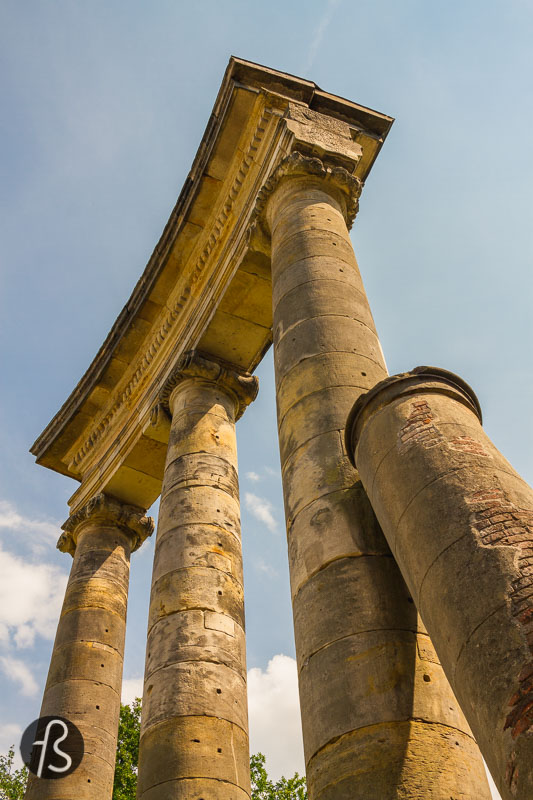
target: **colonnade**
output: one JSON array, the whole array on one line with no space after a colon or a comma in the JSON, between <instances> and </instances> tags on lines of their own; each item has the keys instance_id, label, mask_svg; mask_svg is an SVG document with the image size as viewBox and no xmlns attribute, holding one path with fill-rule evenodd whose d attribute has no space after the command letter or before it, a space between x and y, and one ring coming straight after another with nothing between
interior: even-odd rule
<instances>
[{"instance_id":1,"label":"colonnade","mask_svg":"<svg viewBox=\"0 0 533 800\"><path fill-rule=\"evenodd\" d=\"M255 217L271 247L274 356L280 449L306 768L310 800L421 800L489 800L490 794L477 744L447 678L451 682L480 741L495 719L485 710L469 664L474 634L484 615L472 612L464 629L462 617L439 615L439 596L457 589L446 585L449 562L438 558L431 535L439 505L433 487L432 502L415 501L418 484L399 497L393 456L388 473L380 460L388 457L397 434L379 431L359 445L363 483L350 462L344 440L345 421L354 401L388 376L386 366L347 229L361 192L361 183L346 168L294 151L277 166L260 193ZM256 378L205 353L194 351L180 358L159 397L171 419L155 550L147 641L138 788L138 800L245 800L250 793L243 584L235 423L258 392ZM26 798L110 800L119 709L129 554L152 529L142 510L101 494L67 522L62 545L74 558L41 712L71 717L85 736L87 753L80 768L63 780L30 782ZM524 705L531 676L524 673L508 727L522 735L532 714ZM472 482L469 510L482 526L484 502L494 499L495 486ZM453 418L456 452L466 453L469 433ZM469 563L473 544L468 540L454 563ZM501 497L503 515L521 507L518 500ZM509 792L519 785L520 768L513 761ZM517 587L515 616L527 613ZM389 533L404 518L405 537ZM505 616L505 603L498 601L490 611ZM470 587L468 571L461 586L463 601ZM414 410L397 411L406 426ZM429 412L419 404L411 424Z\"/></svg>"}]
</instances>

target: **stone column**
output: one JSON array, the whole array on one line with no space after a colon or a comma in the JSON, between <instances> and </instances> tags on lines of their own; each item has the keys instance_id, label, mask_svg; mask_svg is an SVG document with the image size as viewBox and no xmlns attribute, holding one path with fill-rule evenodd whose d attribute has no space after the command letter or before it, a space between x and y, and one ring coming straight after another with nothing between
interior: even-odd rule
<instances>
[{"instance_id":1,"label":"stone column","mask_svg":"<svg viewBox=\"0 0 533 800\"><path fill-rule=\"evenodd\" d=\"M363 489L346 456L343 444L344 423L355 394L363 393L388 374L349 237L347 223L354 217L361 183L344 168L331 167L295 152L282 162L259 196L260 221L272 233L273 329L279 432L305 755L310 800L390 800L394 798L436 800L488 800L490 795L477 746L446 680L426 631L419 629L416 609L383 537Z\"/></svg>"},{"instance_id":2,"label":"stone column","mask_svg":"<svg viewBox=\"0 0 533 800\"><path fill-rule=\"evenodd\" d=\"M408 373L387 379L355 403L346 428L347 444L381 525L432 637L448 677L475 734L503 798L533 798L533 492L495 448L482 429L480 407L471 389L459 377L440 369L420 367Z\"/></svg>"},{"instance_id":3,"label":"stone column","mask_svg":"<svg viewBox=\"0 0 533 800\"><path fill-rule=\"evenodd\" d=\"M250 790L243 587L235 422L258 392L257 378L190 353L180 363L163 394L173 416L159 514L152 583L142 715L138 797L147 800L166 800L171 797L186 800L247 800Z\"/></svg>"},{"instance_id":4,"label":"stone column","mask_svg":"<svg viewBox=\"0 0 533 800\"><path fill-rule=\"evenodd\" d=\"M30 777L25 796L26 800L109 800L112 796L120 705L129 575L130 554L153 532L153 520L144 516L144 510L123 503L105 494L98 494L63 525L64 532L57 543L59 549L72 555L73 561L57 631L40 716L61 716L71 721L79 728L84 740L84 755L80 765L72 774L55 780Z\"/></svg>"}]
</instances>

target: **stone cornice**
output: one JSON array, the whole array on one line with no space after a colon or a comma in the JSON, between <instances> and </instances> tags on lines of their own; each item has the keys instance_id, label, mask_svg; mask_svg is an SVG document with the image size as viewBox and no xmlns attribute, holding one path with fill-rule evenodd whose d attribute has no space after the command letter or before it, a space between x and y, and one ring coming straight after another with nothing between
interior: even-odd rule
<instances>
[{"instance_id":1,"label":"stone cornice","mask_svg":"<svg viewBox=\"0 0 533 800\"><path fill-rule=\"evenodd\" d=\"M330 187L336 193L340 192L343 196L345 201L346 213L345 217L348 228L351 228L358 210L358 204L363 185L360 179L341 166L325 163L319 158L306 156L295 150L282 160L267 180L258 194L254 214L258 218L262 216L269 199L282 182L294 177L313 177L321 179L326 187Z\"/></svg>"},{"instance_id":2,"label":"stone cornice","mask_svg":"<svg viewBox=\"0 0 533 800\"><path fill-rule=\"evenodd\" d=\"M242 415L248 406L257 396L259 385L258 379L248 372L235 369L232 365L228 365L212 359L196 351L189 351L181 359L175 371L171 374L162 390L159 397L161 405L168 411L170 397L175 388L186 379L194 379L218 385L235 399L235 419L238 420Z\"/></svg>"},{"instance_id":3,"label":"stone cornice","mask_svg":"<svg viewBox=\"0 0 533 800\"><path fill-rule=\"evenodd\" d=\"M392 123L391 118L320 91L313 83L232 58L200 147L177 203L140 281L85 376L31 448L39 463L82 482L70 503L74 511L100 491L146 508L157 498L164 455L164 425L150 425L150 414L183 353L193 349L252 373L270 344L271 334L268 258L248 246L248 234L257 198L282 163L295 150L301 154L280 168L280 173L305 159L346 198L350 217L356 212L354 184L365 179Z\"/></svg>"},{"instance_id":4,"label":"stone cornice","mask_svg":"<svg viewBox=\"0 0 533 800\"><path fill-rule=\"evenodd\" d=\"M178 318L182 318L193 297L193 289L200 279L210 255L220 238L229 218L235 201L242 187L245 177L253 162L254 154L258 147L271 112L267 106L261 116L240 166L236 177L215 220L211 233L206 244L195 263L188 280L178 298L176 298L158 328L151 336L150 340L143 348L134 371L113 405L95 426L90 435L75 454L68 465L70 472L75 473L87 454L91 452L100 439L111 426L113 419L130 398L148 370L168 336L172 331Z\"/></svg>"},{"instance_id":5,"label":"stone cornice","mask_svg":"<svg viewBox=\"0 0 533 800\"><path fill-rule=\"evenodd\" d=\"M73 514L69 518L62 526L63 532L58 540L57 547L60 551L69 553L73 556L76 546L77 534L86 523L93 523L111 524L125 532L133 539L132 551L138 549L148 536L152 535L154 528L154 519L146 516L144 510L132 505L123 503L118 500L103 493L99 493Z\"/></svg>"}]
</instances>

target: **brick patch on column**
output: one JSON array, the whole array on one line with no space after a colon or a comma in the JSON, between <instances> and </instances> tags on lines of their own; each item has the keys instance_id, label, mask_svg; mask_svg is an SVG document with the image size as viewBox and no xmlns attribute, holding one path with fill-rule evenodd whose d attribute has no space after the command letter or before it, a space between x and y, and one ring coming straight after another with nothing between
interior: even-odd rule
<instances>
[{"instance_id":1,"label":"brick patch on column","mask_svg":"<svg viewBox=\"0 0 533 800\"><path fill-rule=\"evenodd\" d=\"M502 490L497 488L475 492L467 498L467 502L472 505L471 525L478 533L484 545L491 546L510 546L518 550L518 568L519 576L513 581L510 596L513 614L522 625L530 649L533 656L533 512L520 509L507 500ZM533 659L524 666L518 678L519 689L508 702L512 709L507 718L504 729L510 728L513 738L530 729L533 724Z\"/></svg>"},{"instance_id":2,"label":"brick patch on column","mask_svg":"<svg viewBox=\"0 0 533 800\"><path fill-rule=\"evenodd\" d=\"M419 444L426 448L434 447L444 441L444 437L435 423L435 417L426 401L416 401L411 403L412 412L399 432L399 446L400 452L406 452L414 443Z\"/></svg>"},{"instance_id":3,"label":"brick patch on column","mask_svg":"<svg viewBox=\"0 0 533 800\"><path fill-rule=\"evenodd\" d=\"M485 457L492 458L491 454L485 450L482 443L477 441L469 436L464 435L456 437L448 442L450 448L462 452Z\"/></svg>"}]
</instances>

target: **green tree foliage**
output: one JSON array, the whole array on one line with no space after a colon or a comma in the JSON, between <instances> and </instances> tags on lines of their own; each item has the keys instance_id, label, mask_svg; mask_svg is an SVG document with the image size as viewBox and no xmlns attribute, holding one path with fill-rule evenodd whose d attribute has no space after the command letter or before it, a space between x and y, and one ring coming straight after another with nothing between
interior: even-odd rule
<instances>
[{"instance_id":1,"label":"green tree foliage","mask_svg":"<svg viewBox=\"0 0 533 800\"><path fill-rule=\"evenodd\" d=\"M121 705L117 747L117 752L112 800L132 800L136 795L138 758L139 751L141 698L136 698L131 705Z\"/></svg>"},{"instance_id":2,"label":"green tree foliage","mask_svg":"<svg viewBox=\"0 0 533 800\"><path fill-rule=\"evenodd\" d=\"M24 766L20 769L14 769L14 754L15 756L14 746L9 748L7 755L0 755L0 800L23 800L28 774L28 769Z\"/></svg>"},{"instance_id":3,"label":"green tree foliage","mask_svg":"<svg viewBox=\"0 0 533 800\"><path fill-rule=\"evenodd\" d=\"M266 771L265 762L266 760L264 754L258 753L251 756L250 762L252 791L251 794L252 800L307 800L307 794L305 778L300 776L296 772L293 777L289 779L282 777L275 783L270 780Z\"/></svg>"},{"instance_id":4,"label":"green tree foliage","mask_svg":"<svg viewBox=\"0 0 533 800\"><path fill-rule=\"evenodd\" d=\"M137 698L129 705L121 705L117 749L117 756L112 800L133 800L136 795L140 729L141 699ZM296 773L291 779L282 777L275 783L269 779L265 765L265 756L259 753L251 756L250 762L252 793L252 800L307 800L305 779ZM7 755L0 755L0 800L23 800L29 770L24 766L20 770L14 769L14 747L10 747Z\"/></svg>"}]
</instances>

